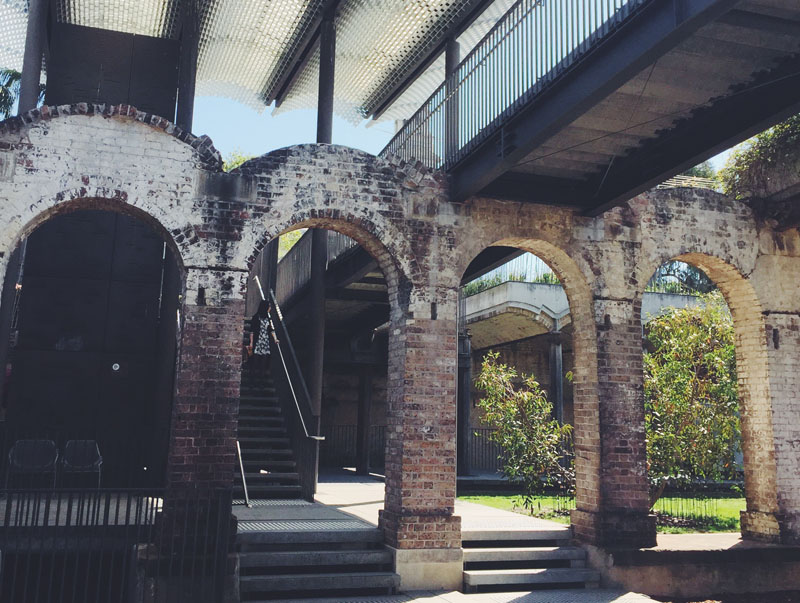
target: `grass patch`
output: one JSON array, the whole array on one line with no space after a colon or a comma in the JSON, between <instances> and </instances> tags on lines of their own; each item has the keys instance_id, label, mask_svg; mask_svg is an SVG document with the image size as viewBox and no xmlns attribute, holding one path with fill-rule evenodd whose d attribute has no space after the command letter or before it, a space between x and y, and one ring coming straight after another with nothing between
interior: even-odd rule
<instances>
[{"instance_id":1,"label":"grass patch","mask_svg":"<svg viewBox=\"0 0 800 603\"><path fill-rule=\"evenodd\" d=\"M668 496L661 499L656 503L654 511L657 516L657 530L661 533L735 532L740 530L739 513L746 508L745 499L721 495L715 496L686 495ZM536 517L566 524L570 523L569 510L574 508L574 501L568 498L549 495L533 497L534 505L531 513L524 507L521 495L466 495L457 497L465 501Z\"/></svg>"}]
</instances>

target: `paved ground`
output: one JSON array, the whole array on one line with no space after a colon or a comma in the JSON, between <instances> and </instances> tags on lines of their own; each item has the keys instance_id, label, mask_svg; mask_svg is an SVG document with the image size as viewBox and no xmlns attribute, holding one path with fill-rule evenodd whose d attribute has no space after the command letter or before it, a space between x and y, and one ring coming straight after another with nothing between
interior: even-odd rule
<instances>
[{"instance_id":1,"label":"paved ground","mask_svg":"<svg viewBox=\"0 0 800 603\"><path fill-rule=\"evenodd\" d=\"M283 603L295 602L300 603L369 603L421 602L430 603L637 603L654 602L650 598L632 593L627 593L602 589L590 589L586 590L571 590L532 592L497 593L487 594L463 594L459 592L414 592L392 596L382 596L323 599L284 600Z\"/></svg>"}]
</instances>

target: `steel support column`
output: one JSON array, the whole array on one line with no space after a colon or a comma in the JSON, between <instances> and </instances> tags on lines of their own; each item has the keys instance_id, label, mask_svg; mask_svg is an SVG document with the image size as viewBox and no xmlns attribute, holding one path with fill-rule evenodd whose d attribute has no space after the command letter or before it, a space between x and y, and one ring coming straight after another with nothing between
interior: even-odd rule
<instances>
[{"instance_id":1,"label":"steel support column","mask_svg":"<svg viewBox=\"0 0 800 603\"><path fill-rule=\"evenodd\" d=\"M553 411L556 419L563 424L564 420L563 389L563 366L562 333L559 331L555 331L550 334L549 340L550 380L550 399L553 406Z\"/></svg>"},{"instance_id":2,"label":"steel support column","mask_svg":"<svg viewBox=\"0 0 800 603\"><path fill-rule=\"evenodd\" d=\"M335 26L333 14L329 12L325 17L320 25L320 58L317 115L317 143L332 143L332 138L334 91L335 51Z\"/></svg>"},{"instance_id":3,"label":"steel support column","mask_svg":"<svg viewBox=\"0 0 800 603\"><path fill-rule=\"evenodd\" d=\"M182 26L179 71L178 94L176 117L176 125L187 131L191 131L193 123L193 110L195 97L199 34L199 14L196 0L186 0L182 3Z\"/></svg>"},{"instance_id":4,"label":"steel support column","mask_svg":"<svg viewBox=\"0 0 800 603\"><path fill-rule=\"evenodd\" d=\"M356 472L360 475L368 475L370 470L370 443L369 439L371 416L372 392L372 367L369 365L360 366L359 379L357 430Z\"/></svg>"},{"instance_id":5,"label":"steel support column","mask_svg":"<svg viewBox=\"0 0 800 603\"><path fill-rule=\"evenodd\" d=\"M456 69L460 61L460 46L456 39L452 38L447 40L445 50L446 106L445 104L446 148L445 158L450 157L457 151L459 144L459 102L455 76Z\"/></svg>"},{"instance_id":6,"label":"steel support column","mask_svg":"<svg viewBox=\"0 0 800 603\"><path fill-rule=\"evenodd\" d=\"M471 428L470 422L472 377L471 368L472 361L471 352L471 340L469 334L459 334L459 339L457 395L457 421L458 425L457 438L457 475L471 475L471 470L469 448Z\"/></svg>"},{"instance_id":7,"label":"steel support column","mask_svg":"<svg viewBox=\"0 0 800 603\"><path fill-rule=\"evenodd\" d=\"M20 93L18 107L18 115L37 107L38 103L42 61L46 31L45 24L47 13L48 0L30 0L25 48L24 52L22 74L20 85Z\"/></svg>"}]
</instances>

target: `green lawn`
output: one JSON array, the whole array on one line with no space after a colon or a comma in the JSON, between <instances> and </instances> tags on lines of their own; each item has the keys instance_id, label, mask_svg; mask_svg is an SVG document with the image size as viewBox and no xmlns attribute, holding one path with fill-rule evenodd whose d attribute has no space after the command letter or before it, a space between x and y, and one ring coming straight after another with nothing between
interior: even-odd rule
<instances>
[{"instance_id":1,"label":"green lawn","mask_svg":"<svg viewBox=\"0 0 800 603\"><path fill-rule=\"evenodd\" d=\"M658 531L664 533L726 532L739 531L739 512L745 509L745 499L720 496L713 497L684 495L664 497L656 503L654 510L658 516ZM533 515L550 520L565 524L569 523L568 509L575 507L573 501L562 497L544 495L535 497ZM520 495L471 495L458 497L462 500L505 510L528 514L528 510L524 508Z\"/></svg>"}]
</instances>

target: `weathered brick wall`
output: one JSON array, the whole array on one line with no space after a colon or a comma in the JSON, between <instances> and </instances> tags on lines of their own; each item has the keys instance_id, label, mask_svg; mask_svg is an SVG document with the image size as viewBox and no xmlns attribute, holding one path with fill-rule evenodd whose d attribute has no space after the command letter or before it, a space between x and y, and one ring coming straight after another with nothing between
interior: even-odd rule
<instances>
[{"instance_id":1,"label":"weathered brick wall","mask_svg":"<svg viewBox=\"0 0 800 603\"><path fill-rule=\"evenodd\" d=\"M661 262L678 257L706 269L725 294L735 319L745 431L748 505L744 528L752 536L797 538L800 496L796 383L798 292L797 265L800 249L796 235L778 234L756 222L747 207L710 191L656 191L596 218L582 217L567 209L478 198L457 204L448 202L445 177L417 165L382 159L335 145L298 145L245 163L236 174L222 174L211 142L180 132L169 123L125 108L78 106L28 115L24 120L0 123L0 251L5 259L18 240L55 211L84 205L129 212L151 222L174 246L186 279L183 338L178 376L170 470L171 479L222 485L227 479L238 389L238 358L246 271L271 237L301 226L335 229L357 240L375 257L387 278L391 311L387 420L387 492L382 522L388 541L400 548L456 548L460 544L459 523L453 512L455 484L456 289L469 262L488 245L510 245L533 252L550 264L567 290L574 328L574 402L577 488L576 535L599 543L652 543L653 529L647 510L643 428L640 305L644 285Z\"/></svg>"}]
</instances>

